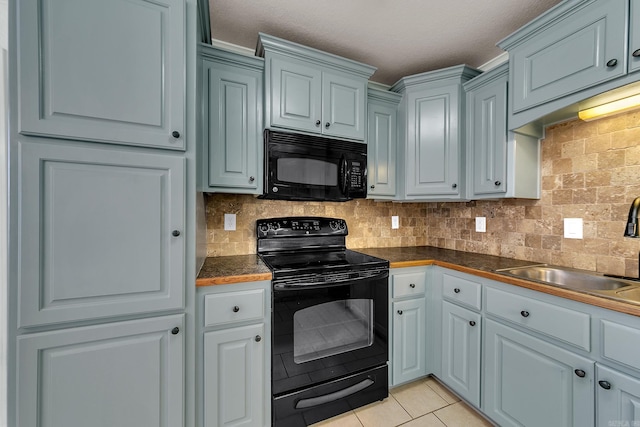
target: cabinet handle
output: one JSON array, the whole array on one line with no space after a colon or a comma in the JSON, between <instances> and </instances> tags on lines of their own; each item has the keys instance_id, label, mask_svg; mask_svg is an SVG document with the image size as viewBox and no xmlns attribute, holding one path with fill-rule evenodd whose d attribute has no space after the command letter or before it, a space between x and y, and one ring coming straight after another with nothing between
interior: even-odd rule
<instances>
[{"instance_id":1,"label":"cabinet handle","mask_svg":"<svg viewBox=\"0 0 640 427\"><path fill-rule=\"evenodd\" d=\"M180 332L180 329L178 327L174 327L171 331L171 334L176 335Z\"/></svg>"},{"instance_id":2,"label":"cabinet handle","mask_svg":"<svg viewBox=\"0 0 640 427\"><path fill-rule=\"evenodd\" d=\"M494 182L495 186L499 186L501 185L501 181L498 180Z\"/></svg>"},{"instance_id":3,"label":"cabinet handle","mask_svg":"<svg viewBox=\"0 0 640 427\"><path fill-rule=\"evenodd\" d=\"M453 189L457 188L457 183L453 183L452 186Z\"/></svg>"},{"instance_id":4,"label":"cabinet handle","mask_svg":"<svg viewBox=\"0 0 640 427\"><path fill-rule=\"evenodd\" d=\"M255 339L256 342L260 342L262 339L260 335L256 335L254 339Z\"/></svg>"},{"instance_id":5,"label":"cabinet handle","mask_svg":"<svg viewBox=\"0 0 640 427\"><path fill-rule=\"evenodd\" d=\"M327 128L327 130L330 126L330 122L326 122L325 124L325 128Z\"/></svg>"},{"instance_id":6,"label":"cabinet handle","mask_svg":"<svg viewBox=\"0 0 640 427\"><path fill-rule=\"evenodd\" d=\"M370 188L370 189L374 190L372 189L375 189L375 185L371 185Z\"/></svg>"},{"instance_id":7,"label":"cabinet handle","mask_svg":"<svg viewBox=\"0 0 640 427\"><path fill-rule=\"evenodd\" d=\"M179 230L173 230L172 232L172 236L177 237L181 235L179 234L181 234Z\"/></svg>"},{"instance_id":8,"label":"cabinet handle","mask_svg":"<svg viewBox=\"0 0 640 427\"><path fill-rule=\"evenodd\" d=\"M239 306L234 306L232 310L233 310L234 314L235 313L239 312L240 309Z\"/></svg>"},{"instance_id":9,"label":"cabinet handle","mask_svg":"<svg viewBox=\"0 0 640 427\"><path fill-rule=\"evenodd\" d=\"M599 381L598 383L602 388L606 390L610 390L611 388L611 384L607 381L601 380L603 381Z\"/></svg>"},{"instance_id":10,"label":"cabinet handle","mask_svg":"<svg viewBox=\"0 0 640 427\"><path fill-rule=\"evenodd\" d=\"M632 53L633 58L634 57L640 57L640 49L638 49L636 50Z\"/></svg>"},{"instance_id":11,"label":"cabinet handle","mask_svg":"<svg viewBox=\"0 0 640 427\"><path fill-rule=\"evenodd\" d=\"M616 66L618 62L617 59L610 59L606 64L607 67L612 68Z\"/></svg>"},{"instance_id":12,"label":"cabinet handle","mask_svg":"<svg viewBox=\"0 0 640 427\"><path fill-rule=\"evenodd\" d=\"M412 282L409 286L411 287L409 288L414 288L417 286L413 283Z\"/></svg>"},{"instance_id":13,"label":"cabinet handle","mask_svg":"<svg viewBox=\"0 0 640 427\"><path fill-rule=\"evenodd\" d=\"M527 318L525 317L529 317L530 313L527 311L524 310L520 312L521 316Z\"/></svg>"},{"instance_id":14,"label":"cabinet handle","mask_svg":"<svg viewBox=\"0 0 640 427\"><path fill-rule=\"evenodd\" d=\"M173 131L171 135L174 136L172 137L178 139L180 136L180 132L176 131Z\"/></svg>"},{"instance_id":15,"label":"cabinet handle","mask_svg":"<svg viewBox=\"0 0 640 427\"><path fill-rule=\"evenodd\" d=\"M255 181L255 177L251 176L249 178L249 182L253 182Z\"/></svg>"},{"instance_id":16,"label":"cabinet handle","mask_svg":"<svg viewBox=\"0 0 640 427\"><path fill-rule=\"evenodd\" d=\"M574 372L578 377L583 378L586 376L586 372L585 371L580 369L576 369Z\"/></svg>"},{"instance_id":17,"label":"cabinet handle","mask_svg":"<svg viewBox=\"0 0 640 427\"><path fill-rule=\"evenodd\" d=\"M318 119L315 123L316 127L319 127L321 123L320 119L319 121Z\"/></svg>"},{"instance_id":18,"label":"cabinet handle","mask_svg":"<svg viewBox=\"0 0 640 427\"><path fill-rule=\"evenodd\" d=\"M469 325L473 327L474 325L475 327L476 323L475 321L471 321L470 320Z\"/></svg>"},{"instance_id":19,"label":"cabinet handle","mask_svg":"<svg viewBox=\"0 0 640 427\"><path fill-rule=\"evenodd\" d=\"M459 293L462 291L458 288L454 288L454 293Z\"/></svg>"},{"instance_id":20,"label":"cabinet handle","mask_svg":"<svg viewBox=\"0 0 640 427\"><path fill-rule=\"evenodd\" d=\"M402 316L403 312L402 310L398 310L397 312L400 316L401 314Z\"/></svg>"}]
</instances>

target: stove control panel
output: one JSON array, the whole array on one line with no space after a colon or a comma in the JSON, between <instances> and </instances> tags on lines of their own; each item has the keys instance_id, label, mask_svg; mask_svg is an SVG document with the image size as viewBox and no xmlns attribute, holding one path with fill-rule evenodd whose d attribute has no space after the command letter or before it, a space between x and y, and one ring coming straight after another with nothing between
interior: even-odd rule
<instances>
[{"instance_id":1,"label":"stove control panel","mask_svg":"<svg viewBox=\"0 0 640 427\"><path fill-rule=\"evenodd\" d=\"M274 218L257 220L256 226L258 239L263 238L295 236L326 236L331 235L346 236L348 232L346 221L342 219L318 217L287 217L283 218Z\"/></svg>"}]
</instances>

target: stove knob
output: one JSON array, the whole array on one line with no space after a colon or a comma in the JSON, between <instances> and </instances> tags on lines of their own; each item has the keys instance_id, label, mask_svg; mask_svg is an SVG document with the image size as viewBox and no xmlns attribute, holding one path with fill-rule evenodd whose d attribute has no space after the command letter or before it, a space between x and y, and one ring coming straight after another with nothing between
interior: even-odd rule
<instances>
[{"instance_id":1,"label":"stove knob","mask_svg":"<svg viewBox=\"0 0 640 427\"><path fill-rule=\"evenodd\" d=\"M269 229L269 228L268 224L261 224L259 227L259 231L263 233L267 233Z\"/></svg>"}]
</instances>

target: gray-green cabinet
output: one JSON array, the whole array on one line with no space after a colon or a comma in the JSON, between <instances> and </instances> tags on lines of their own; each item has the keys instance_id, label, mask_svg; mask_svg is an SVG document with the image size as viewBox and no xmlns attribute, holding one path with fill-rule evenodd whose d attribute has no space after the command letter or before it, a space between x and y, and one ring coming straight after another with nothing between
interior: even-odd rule
<instances>
[{"instance_id":1,"label":"gray-green cabinet","mask_svg":"<svg viewBox=\"0 0 640 427\"><path fill-rule=\"evenodd\" d=\"M228 286L215 286L200 288L198 292L198 320L199 326L197 360L197 376L202 384L198 386L197 412L198 426L207 427L240 426L262 426L267 427L271 425L270 361L271 343L271 308L270 281L236 283Z\"/></svg>"},{"instance_id":2,"label":"gray-green cabinet","mask_svg":"<svg viewBox=\"0 0 640 427\"><path fill-rule=\"evenodd\" d=\"M607 426L612 424L619 425L632 426L640 424L640 379L629 376L607 367L600 364L596 364L596 378L597 382L596 389L596 414L597 426Z\"/></svg>"},{"instance_id":3,"label":"gray-green cabinet","mask_svg":"<svg viewBox=\"0 0 640 427\"><path fill-rule=\"evenodd\" d=\"M586 427L594 425L594 396L595 362L559 347L489 319L485 320L484 401L483 410L485 414L502 426L579 426Z\"/></svg>"},{"instance_id":4,"label":"gray-green cabinet","mask_svg":"<svg viewBox=\"0 0 640 427\"><path fill-rule=\"evenodd\" d=\"M425 297L426 287L426 269L418 267L392 270L390 275L391 311L389 318L391 323L390 328L391 332L390 347L390 385L395 386L421 377L426 375L426 301Z\"/></svg>"},{"instance_id":5,"label":"gray-green cabinet","mask_svg":"<svg viewBox=\"0 0 640 427\"><path fill-rule=\"evenodd\" d=\"M632 72L640 70L640 4L636 1L630 1L630 8L629 43L629 72Z\"/></svg>"},{"instance_id":6,"label":"gray-green cabinet","mask_svg":"<svg viewBox=\"0 0 640 427\"><path fill-rule=\"evenodd\" d=\"M257 54L265 57L265 112L266 126L363 141L366 133L366 115L367 81L376 68L281 39L260 33L258 43Z\"/></svg>"},{"instance_id":7,"label":"gray-green cabinet","mask_svg":"<svg viewBox=\"0 0 640 427\"><path fill-rule=\"evenodd\" d=\"M401 96L392 92L374 89L368 89L367 121L368 129L366 142L367 146L367 162L368 198L379 199L393 199L396 195L397 109Z\"/></svg>"},{"instance_id":8,"label":"gray-green cabinet","mask_svg":"<svg viewBox=\"0 0 640 427\"><path fill-rule=\"evenodd\" d=\"M29 427L51 426L56 427L139 427L184 426L184 321L184 315L172 315L22 335L17 338L17 409L16 426Z\"/></svg>"},{"instance_id":9,"label":"gray-green cabinet","mask_svg":"<svg viewBox=\"0 0 640 427\"><path fill-rule=\"evenodd\" d=\"M465 102L464 90L462 84L481 73L477 70L462 65L405 77L392 86L391 90L402 94L403 98L399 108L399 148L398 153L399 189L398 200L459 200L465 198L464 150L465 120L464 110Z\"/></svg>"},{"instance_id":10,"label":"gray-green cabinet","mask_svg":"<svg viewBox=\"0 0 640 427\"><path fill-rule=\"evenodd\" d=\"M19 257L19 327L27 327L183 308L184 304L185 246L185 158L166 152L60 142L41 139L36 142L22 140L16 144L20 154L17 166L21 192L18 204L20 246Z\"/></svg>"},{"instance_id":11,"label":"gray-green cabinet","mask_svg":"<svg viewBox=\"0 0 640 427\"><path fill-rule=\"evenodd\" d=\"M19 107L18 130L25 134L182 150L185 150L185 91L186 7L183 0L116 0L112 1L90 0L54 0L48 1L20 0L17 10L19 49L16 56L19 68L18 87Z\"/></svg>"},{"instance_id":12,"label":"gray-green cabinet","mask_svg":"<svg viewBox=\"0 0 640 427\"><path fill-rule=\"evenodd\" d=\"M262 139L263 119L262 111L264 61L260 58L249 57L200 44L199 49L200 74L201 84L200 121L198 189L204 192L228 192L240 194L262 194L263 168L263 143Z\"/></svg>"}]
</instances>

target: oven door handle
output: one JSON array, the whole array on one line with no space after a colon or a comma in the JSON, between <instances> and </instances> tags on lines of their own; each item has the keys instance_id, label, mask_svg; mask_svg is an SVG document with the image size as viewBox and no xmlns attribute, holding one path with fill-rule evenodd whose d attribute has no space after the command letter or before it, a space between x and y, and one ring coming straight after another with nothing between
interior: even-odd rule
<instances>
[{"instance_id":1,"label":"oven door handle","mask_svg":"<svg viewBox=\"0 0 640 427\"><path fill-rule=\"evenodd\" d=\"M373 379L367 378L360 382L341 390L335 392L320 396L309 398L299 400L295 405L295 409L303 409L321 405L341 399L342 399L367 388L375 383Z\"/></svg>"},{"instance_id":2,"label":"oven door handle","mask_svg":"<svg viewBox=\"0 0 640 427\"><path fill-rule=\"evenodd\" d=\"M282 283L273 285L274 290L284 291L298 289L296 290L306 289L311 290L321 288L325 288L339 286L343 286L347 283L359 282L361 281L382 279L388 277L388 271L374 276L367 276L347 279L339 281L316 282L312 283Z\"/></svg>"}]
</instances>

